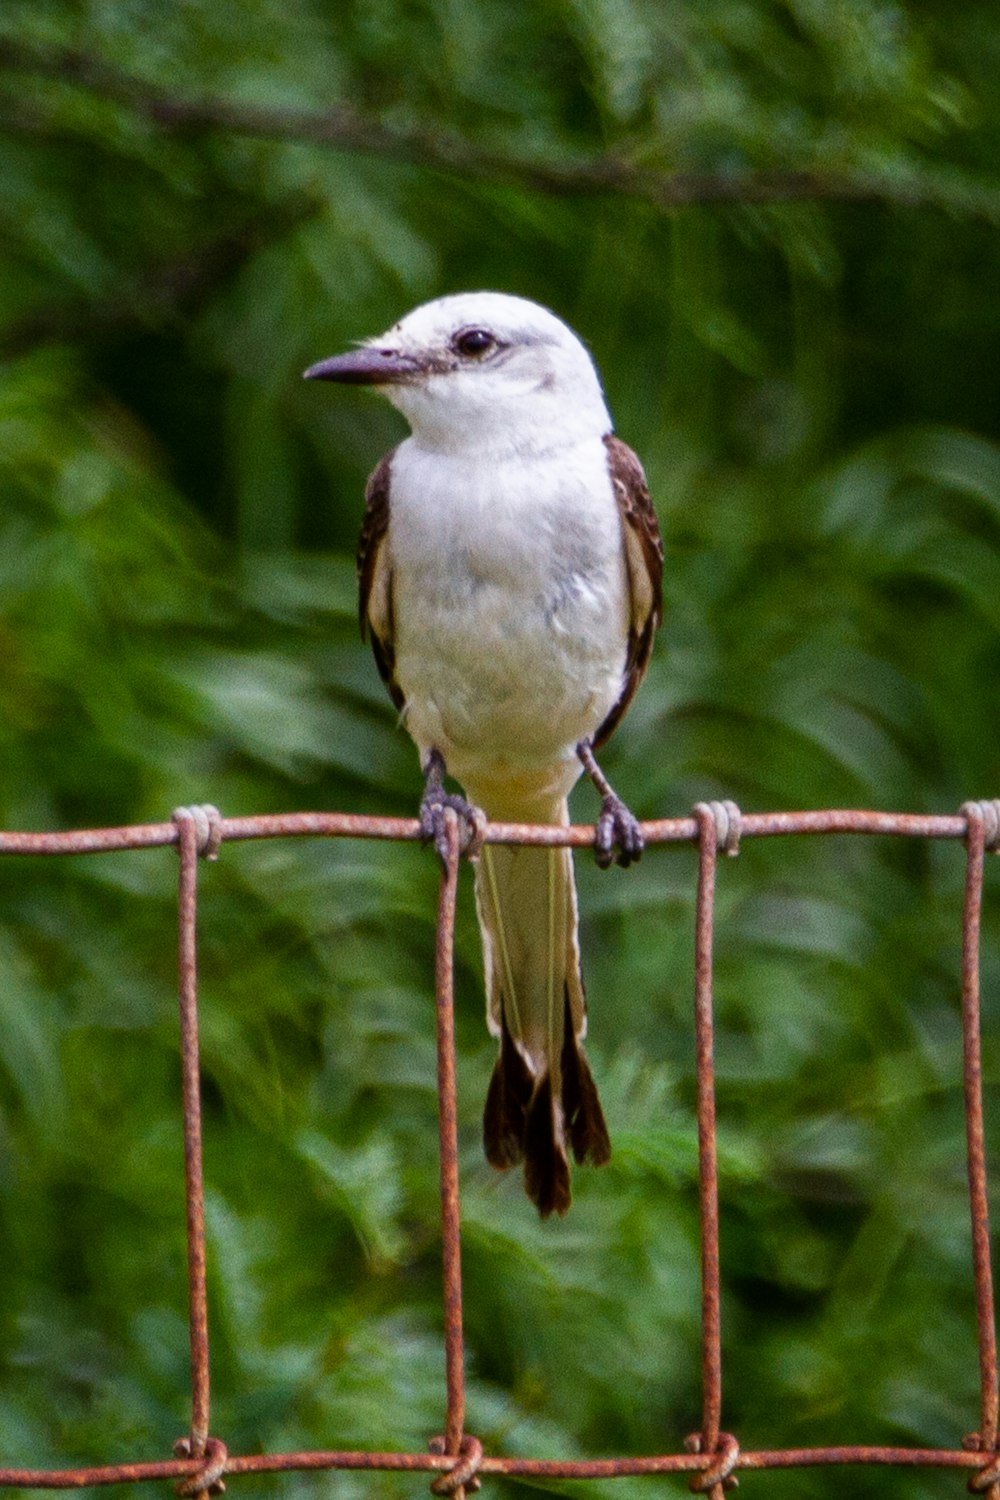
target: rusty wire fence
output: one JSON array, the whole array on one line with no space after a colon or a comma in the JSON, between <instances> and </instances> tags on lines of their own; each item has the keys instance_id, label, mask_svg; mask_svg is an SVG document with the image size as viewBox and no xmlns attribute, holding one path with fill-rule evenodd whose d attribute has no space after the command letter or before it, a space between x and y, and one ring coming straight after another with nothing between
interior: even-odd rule
<instances>
[{"instance_id":1,"label":"rusty wire fence","mask_svg":"<svg viewBox=\"0 0 1000 1500\"><path fill-rule=\"evenodd\" d=\"M212 807L179 808L168 823L57 833L0 833L0 855L76 855L176 845L179 854L178 949L191 1374L190 1431L174 1445L174 1458L73 1469L0 1468L0 1486L61 1489L173 1479L181 1496L219 1495L226 1476L296 1471L369 1470L430 1473L434 1494L462 1496L479 1488L481 1475L582 1480L658 1474L688 1475L690 1490L720 1500L742 1471L837 1465L904 1466L968 1470L968 1490L1000 1500L1000 1410L982 1101L979 953L985 855L1000 850L1000 800L966 803L955 816L930 816L853 810L744 814L731 802L697 804L691 817L643 823L646 844L692 843L698 851L694 993L701 1239L702 1427L684 1441L684 1452L574 1460L489 1454L466 1428L453 994L453 951L460 848L456 815L449 813L449 856L442 869L437 915L435 971L445 1366L444 1430L424 1452L341 1450L232 1455L211 1429L199 1056L196 933L199 858L216 859L222 842L302 836L416 841L417 821L330 813L224 818ZM962 841L966 856L960 977L967 1167L979 1357L979 1426L957 1448L853 1445L747 1451L722 1427L723 1381L721 1346L718 1185L715 1119L713 964L715 893L719 853L737 855L741 838L828 834L871 835ZM486 841L503 844L587 846L594 840L592 826L548 827L493 823L487 828Z\"/></svg>"}]
</instances>

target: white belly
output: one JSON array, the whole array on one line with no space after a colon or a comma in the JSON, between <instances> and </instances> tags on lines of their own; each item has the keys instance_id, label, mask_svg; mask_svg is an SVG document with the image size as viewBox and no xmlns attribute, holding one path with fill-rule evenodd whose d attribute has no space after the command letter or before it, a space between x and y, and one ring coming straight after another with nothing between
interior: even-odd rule
<instances>
[{"instance_id":1,"label":"white belly","mask_svg":"<svg viewBox=\"0 0 1000 1500\"><path fill-rule=\"evenodd\" d=\"M392 581L396 677L406 697L406 726L422 752L437 747L453 774L466 785L556 777L563 796L578 774L575 745L596 730L620 694L627 647L629 608L621 528L601 440L590 440L552 459L488 464L422 451L411 439L398 450L393 462L391 518L387 542Z\"/></svg>"}]
</instances>

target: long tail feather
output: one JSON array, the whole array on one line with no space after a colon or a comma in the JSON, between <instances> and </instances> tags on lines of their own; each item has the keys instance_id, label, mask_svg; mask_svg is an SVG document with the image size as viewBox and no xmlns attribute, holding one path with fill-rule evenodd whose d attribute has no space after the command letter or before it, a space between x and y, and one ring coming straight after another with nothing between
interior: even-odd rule
<instances>
[{"instance_id":1,"label":"long tail feather","mask_svg":"<svg viewBox=\"0 0 1000 1500\"><path fill-rule=\"evenodd\" d=\"M571 1203L570 1170L562 1134L557 1128L557 1104L553 1093L551 1077L546 1076L540 1082L527 1112L523 1144L525 1191L544 1219L554 1211L561 1215L565 1214Z\"/></svg>"},{"instance_id":2,"label":"long tail feather","mask_svg":"<svg viewBox=\"0 0 1000 1500\"><path fill-rule=\"evenodd\" d=\"M508 1028L505 1023L502 1027L501 1047L487 1093L483 1123L485 1153L490 1164L500 1170L506 1170L523 1160L527 1117L535 1086L531 1072L513 1042Z\"/></svg>"},{"instance_id":3,"label":"long tail feather","mask_svg":"<svg viewBox=\"0 0 1000 1500\"><path fill-rule=\"evenodd\" d=\"M611 1144L597 1088L582 1046L573 1037L567 999L566 1012L566 1029L562 1056L563 1107L574 1156L578 1165L588 1162L596 1166L605 1165L611 1158Z\"/></svg>"},{"instance_id":4,"label":"long tail feather","mask_svg":"<svg viewBox=\"0 0 1000 1500\"><path fill-rule=\"evenodd\" d=\"M502 1171L523 1161L525 1189L543 1217L567 1212L571 1199L568 1148L578 1163L606 1164L610 1156L610 1142L599 1097L582 1045L586 1029L586 1011L577 937L577 904L570 849L484 848L477 871L476 894L485 956L489 1026L501 1043L484 1111L484 1145L488 1161ZM552 822L566 821L565 802L553 809Z\"/></svg>"}]
</instances>

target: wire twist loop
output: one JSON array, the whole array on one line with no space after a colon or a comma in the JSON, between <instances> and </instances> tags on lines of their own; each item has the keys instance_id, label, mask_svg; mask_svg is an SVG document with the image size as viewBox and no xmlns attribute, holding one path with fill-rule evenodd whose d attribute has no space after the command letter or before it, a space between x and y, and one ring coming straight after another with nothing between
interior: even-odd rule
<instances>
[{"instance_id":1,"label":"wire twist loop","mask_svg":"<svg viewBox=\"0 0 1000 1500\"><path fill-rule=\"evenodd\" d=\"M975 1472L968 1481L967 1488L971 1494L983 1494L991 1491L996 1492L996 1487L1000 1482L1000 1457L996 1457L983 1468Z\"/></svg>"},{"instance_id":2,"label":"wire twist loop","mask_svg":"<svg viewBox=\"0 0 1000 1500\"><path fill-rule=\"evenodd\" d=\"M992 853L1000 853L1000 799L988 799L979 801L968 801L962 804L960 811L968 820L976 819L983 824L985 851Z\"/></svg>"},{"instance_id":3,"label":"wire twist loop","mask_svg":"<svg viewBox=\"0 0 1000 1500\"><path fill-rule=\"evenodd\" d=\"M740 1444L733 1434L720 1432L713 1453L712 1461L708 1467L693 1475L689 1483L689 1489L696 1494L707 1494L720 1485L724 1492L738 1487L738 1479L734 1472L740 1458ZM701 1433L694 1433L685 1438L684 1445L688 1452L698 1454L703 1452L703 1439Z\"/></svg>"},{"instance_id":4,"label":"wire twist loop","mask_svg":"<svg viewBox=\"0 0 1000 1500\"><path fill-rule=\"evenodd\" d=\"M192 1441L188 1436L177 1440L173 1446L175 1456L181 1458L199 1457L203 1459L203 1468L178 1482L175 1493L186 1500L202 1495L219 1496L225 1492L226 1486L222 1477L226 1472L229 1458L227 1446L221 1440L209 1437L205 1442L203 1454L194 1454Z\"/></svg>"},{"instance_id":5,"label":"wire twist loop","mask_svg":"<svg viewBox=\"0 0 1000 1500\"><path fill-rule=\"evenodd\" d=\"M1000 1455L989 1445L984 1443L983 1435L977 1431L966 1435L962 1439L962 1448L969 1452L980 1454L988 1460L983 1467L975 1471L967 1481L967 1490L972 1494L983 1494L993 1489L993 1498L998 1493L994 1487L1000 1484Z\"/></svg>"},{"instance_id":6,"label":"wire twist loop","mask_svg":"<svg viewBox=\"0 0 1000 1500\"><path fill-rule=\"evenodd\" d=\"M719 801L699 802L694 805L694 814L709 814L715 823L717 848L729 857L738 856L742 826L742 814L738 805L730 799Z\"/></svg>"},{"instance_id":7,"label":"wire twist loop","mask_svg":"<svg viewBox=\"0 0 1000 1500\"><path fill-rule=\"evenodd\" d=\"M477 806L472 806L469 832L462 847L462 851L467 859L473 863L477 862L481 854L485 841L488 828L488 820L483 810Z\"/></svg>"},{"instance_id":8,"label":"wire twist loop","mask_svg":"<svg viewBox=\"0 0 1000 1500\"><path fill-rule=\"evenodd\" d=\"M198 804L189 806L182 806L175 809L172 815L173 821L179 825L183 822L193 823L196 831L198 855L210 861L217 860L222 833L221 824L221 816L217 808L210 804Z\"/></svg>"},{"instance_id":9,"label":"wire twist loop","mask_svg":"<svg viewBox=\"0 0 1000 1500\"><path fill-rule=\"evenodd\" d=\"M740 1458L740 1444L733 1434L720 1432L713 1453L712 1461L708 1467L693 1475L689 1483L690 1492L697 1494L707 1494L717 1487L727 1491L738 1487L738 1479L734 1472ZM694 1433L685 1438L684 1445L688 1452L698 1454L703 1453L703 1439L701 1433Z\"/></svg>"},{"instance_id":10,"label":"wire twist loop","mask_svg":"<svg viewBox=\"0 0 1000 1500\"><path fill-rule=\"evenodd\" d=\"M438 1475L430 1486L432 1493L439 1496L451 1496L461 1489L474 1494L480 1487L478 1472L483 1456L482 1444L474 1435L466 1434L460 1442L458 1460L454 1467ZM431 1439L428 1446L431 1452L442 1455L446 1453L445 1437L438 1436Z\"/></svg>"}]
</instances>

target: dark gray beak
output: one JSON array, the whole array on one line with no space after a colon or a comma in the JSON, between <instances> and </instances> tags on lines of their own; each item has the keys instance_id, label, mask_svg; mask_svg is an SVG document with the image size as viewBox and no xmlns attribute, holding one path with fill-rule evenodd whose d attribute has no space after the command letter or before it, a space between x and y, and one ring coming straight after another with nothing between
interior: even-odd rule
<instances>
[{"instance_id":1,"label":"dark gray beak","mask_svg":"<svg viewBox=\"0 0 1000 1500\"><path fill-rule=\"evenodd\" d=\"M369 346L320 361L305 370L303 378L336 381L342 383L378 386L405 383L422 372L418 360L390 348Z\"/></svg>"}]
</instances>

